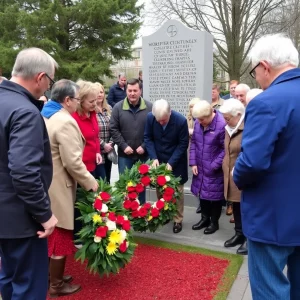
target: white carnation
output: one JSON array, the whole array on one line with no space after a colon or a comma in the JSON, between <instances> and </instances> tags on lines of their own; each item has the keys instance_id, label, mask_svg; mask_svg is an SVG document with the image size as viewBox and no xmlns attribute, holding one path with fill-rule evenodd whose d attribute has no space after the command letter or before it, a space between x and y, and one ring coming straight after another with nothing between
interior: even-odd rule
<instances>
[{"instance_id":1,"label":"white carnation","mask_svg":"<svg viewBox=\"0 0 300 300\"><path fill-rule=\"evenodd\" d=\"M166 181L169 182L171 180L170 176L166 175L168 176L165 176Z\"/></svg>"},{"instance_id":2,"label":"white carnation","mask_svg":"<svg viewBox=\"0 0 300 300\"><path fill-rule=\"evenodd\" d=\"M109 220L106 222L106 226L108 227L108 230L116 230L116 222Z\"/></svg>"},{"instance_id":3,"label":"white carnation","mask_svg":"<svg viewBox=\"0 0 300 300\"><path fill-rule=\"evenodd\" d=\"M106 204L102 204L101 212L103 213L107 213L108 211L108 206Z\"/></svg>"},{"instance_id":4,"label":"white carnation","mask_svg":"<svg viewBox=\"0 0 300 300\"><path fill-rule=\"evenodd\" d=\"M100 243L102 239L101 237L95 236L94 239L95 244L96 243Z\"/></svg>"},{"instance_id":5,"label":"white carnation","mask_svg":"<svg viewBox=\"0 0 300 300\"><path fill-rule=\"evenodd\" d=\"M122 239L121 240L121 244L126 238L127 234L125 230L120 230L120 234Z\"/></svg>"}]
</instances>

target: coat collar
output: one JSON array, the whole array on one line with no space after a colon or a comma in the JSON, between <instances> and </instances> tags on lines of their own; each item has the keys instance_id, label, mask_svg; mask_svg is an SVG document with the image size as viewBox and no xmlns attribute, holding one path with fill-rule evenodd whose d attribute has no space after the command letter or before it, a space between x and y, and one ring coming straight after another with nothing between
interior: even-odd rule
<instances>
[{"instance_id":1,"label":"coat collar","mask_svg":"<svg viewBox=\"0 0 300 300\"><path fill-rule=\"evenodd\" d=\"M36 99L29 91L22 86L16 83L9 80L5 80L1 83L0 88L1 88L12 91L13 92L18 93L24 96L26 96L27 99L41 111L44 105L44 102Z\"/></svg>"},{"instance_id":2,"label":"coat collar","mask_svg":"<svg viewBox=\"0 0 300 300\"><path fill-rule=\"evenodd\" d=\"M271 86L287 81L292 80L298 78L300 78L300 69L298 68L294 68L292 69L287 71L278 76L271 84L270 86Z\"/></svg>"},{"instance_id":3,"label":"coat collar","mask_svg":"<svg viewBox=\"0 0 300 300\"><path fill-rule=\"evenodd\" d=\"M127 97L126 97L123 102L123 104L122 109L125 110L130 110L129 102ZM145 101L141 96L140 99L140 103L139 110L143 110L147 108Z\"/></svg>"}]
</instances>

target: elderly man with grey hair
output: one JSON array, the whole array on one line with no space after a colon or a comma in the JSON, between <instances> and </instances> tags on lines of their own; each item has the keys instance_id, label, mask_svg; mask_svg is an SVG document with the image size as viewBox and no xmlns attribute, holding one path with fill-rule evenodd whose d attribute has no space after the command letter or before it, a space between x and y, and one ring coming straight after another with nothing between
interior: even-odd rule
<instances>
[{"instance_id":1,"label":"elderly man with grey hair","mask_svg":"<svg viewBox=\"0 0 300 300\"><path fill-rule=\"evenodd\" d=\"M241 101L244 106L246 106L247 105L246 100L246 96L249 91L250 91L250 87L247 84L241 83L237 85L235 89L235 98Z\"/></svg>"},{"instance_id":2,"label":"elderly man with grey hair","mask_svg":"<svg viewBox=\"0 0 300 300\"><path fill-rule=\"evenodd\" d=\"M258 95L247 105L242 143L242 151L236 162L233 173L234 182L242 192L242 211L243 231L248 240L248 257L249 275L253 299L288 299L293 300L300 299L300 223L299 180L300 160L298 159L300 146L300 96L298 90L300 85L299 54L291 39L282 34L265 35L258 40L249 53L249 57L253 68L250 73L256 80L264 91ZM283 271L287 264L287 278Z\"/></svg>"},{"instance_id":3,"label":"elderly man with grey hair","mask_svg":"<svg viewBox=\"0 0 300 300\"><path fill-rule=\"evenodd\" d=\"M0 190L0 255L1 259L0 278L0 293L3 300L18 299L46 299L48 284L48 273L47 238L53 231L57 222L56 218L52 213L48 192L52 179L52 163L50 145L46 127L40 112L43 103L37 100L52 84L55 70L58 66L54 59L40 48L29 48L21 51L17 56L12 72L11 80L4 80L0 86L0 99L1 103L0 118L0 171L1 175Z\"/></svg>"},{"instance_id":4,"label":"elderly man with grey hair","mask_svg":"<svg viewBox=\"0 0 300 300\"><path fill-rule=\"evenodd\" d=\"M169 103L166 100L162 99L154 102L152 112L148 114L145 129L144 140L149 157L154 160L152 165L155 167L162 163L166 163L167 169L173 171L173 174L177 177L181 176L181 180L179 188L181 193L181 197L177 204L177 214L174 219L173 232L178 234L182 229L184 202L183 188L188 179L187 151L189 142L189 135L187 123L185 117L179 113L171 110Z\"/></svg>"}]
</instances>

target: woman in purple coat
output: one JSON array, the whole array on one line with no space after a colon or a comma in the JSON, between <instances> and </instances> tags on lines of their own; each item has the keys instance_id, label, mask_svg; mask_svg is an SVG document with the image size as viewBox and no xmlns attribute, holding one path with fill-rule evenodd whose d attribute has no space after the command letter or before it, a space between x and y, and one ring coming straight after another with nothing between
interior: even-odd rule
<instances>
[{"instance_id":1,"label":"woman in purple coat","mask_svg":"<svg viewBox=\"0 0 300 300\"><path fill-rule=\"evenodd\" d=\"M189 165L192 167L193 177L191 188L192 193L199 198L202 211L201 220L192 227L193 230L199 230L206 227L203 234L212 234L219 229L219 220L221 213L224 196L224 187L222 166L222 162L225 154L224 147L225 127L226 123L222 115L215 110L211 108L210 104L206 101L202 100L201 102L195 104L192 113L193 117L196 119L190 147L189 160Z\"/></svg>"}]
</instances>

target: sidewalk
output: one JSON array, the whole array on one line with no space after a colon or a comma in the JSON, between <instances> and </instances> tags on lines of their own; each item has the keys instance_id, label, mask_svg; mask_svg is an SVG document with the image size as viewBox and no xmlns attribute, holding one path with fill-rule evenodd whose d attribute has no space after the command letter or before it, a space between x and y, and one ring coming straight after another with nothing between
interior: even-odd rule
<instances>
[{"instance_id":1,"label":"sidewalk","mask_svg":"<svg viewBox=\"0 0 300 300\"><path fill-rule=\"evenodd\" d=\"M223 210L220 220L220 230L211 235L204 235L203 230L197 231L192 231L192 225L199 221L200 215L195 213L197 203L195 197L188 193L188 189L186 189L183 228L181 232L177 234L173 233L172 228L173 224L171 222L156 232L154 233L137 233L138 236L152 238L169 242L200 247L229 253L235 253L238 246L233 248L224 248L224 242L234 234L233 225L229 223L229 217L225 215L225 210ZM247 260L247 256L245 256L244 261L239 272L230 292L227 298L229 300L252 300L248 275ZM111 183L115 182L118 178L118 173L117 166L113 164ZM147 200L154 200L155 195L154 191L147 190Z\"/></svg>"}]
</instances>

